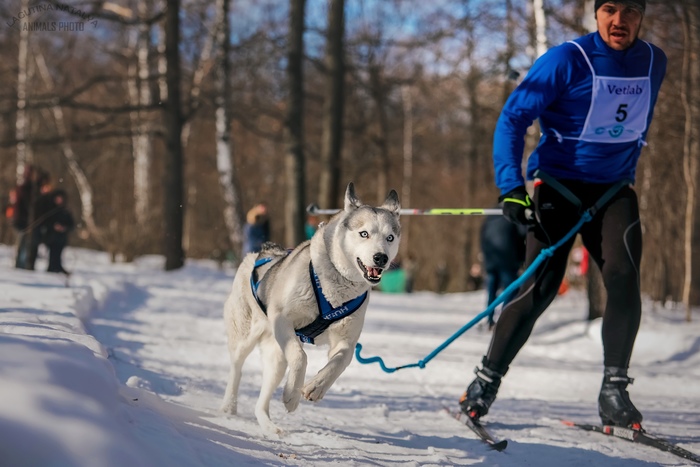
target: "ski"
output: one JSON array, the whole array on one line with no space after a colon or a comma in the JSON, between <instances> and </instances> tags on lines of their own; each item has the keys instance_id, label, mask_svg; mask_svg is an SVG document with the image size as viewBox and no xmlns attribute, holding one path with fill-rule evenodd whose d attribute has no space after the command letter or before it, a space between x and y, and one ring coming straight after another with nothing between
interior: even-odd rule
<instances>
[{"instance_id":1,"label":"ski","mask_svg":"<svg viewBox=\"0 0 700 467\"><path fill-rule=\"evenodd\" d=\"M480 421L473 419L460 411L455 411L445 407L443 408L449 415L469 428L478 436L480 440L486 444L491 449L501 452L506 449L508 442L506 439L498 440L492 436L488 430L482 425Z\"/></svg>"},{"instance_id":2,"label":"ski","mask_svg":"<svg viewBox=\"0 0 700 467\"><path fill-rule=\"evenodd\" d=\"M567 425L588 431L600 433L608 436L612 436L647 446L653 447L662 451L668 452L685 459L700 463L700 456L683 448L669 441L651 434L647 432L623 427L577 423L566 420L561 422Z\"/></svg>"}]
</instances>

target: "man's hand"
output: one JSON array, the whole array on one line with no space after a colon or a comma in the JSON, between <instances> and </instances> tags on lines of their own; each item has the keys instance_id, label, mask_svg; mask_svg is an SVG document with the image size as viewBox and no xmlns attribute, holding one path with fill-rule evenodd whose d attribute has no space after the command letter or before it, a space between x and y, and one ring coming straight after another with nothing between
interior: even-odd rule
<instances>
[{"instance_id":1,"label":"man's hand","mask_svg":"<svg viewBox=\"0 0 700 467\"><path fill-rule=\"evenodd\" d=\"M503 202L503 214L510 222L521 225L531 225L536 223L531 200L524 186L520 186L499 197L499 202Z\"/></svg>"}]
</instances>

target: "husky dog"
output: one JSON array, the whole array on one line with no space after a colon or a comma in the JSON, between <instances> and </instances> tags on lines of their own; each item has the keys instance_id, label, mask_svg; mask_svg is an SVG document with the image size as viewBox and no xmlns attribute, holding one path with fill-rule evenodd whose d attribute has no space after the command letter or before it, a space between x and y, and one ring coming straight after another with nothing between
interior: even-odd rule
<instances>
[{"instance_id":1,"label":"husky dog","mask_svg":"<svg viewBox=\"0 0 700 467\"><path fill-rule=\"evenodd\" d=\"M350 183L345 192L344 209L319 228L312 238L289 252L274 244L266 243L261 252L248 254L239 266L233 282L232 291L224 306L224 316L231 362L231 368L222 408L225 413L237 413L237 396L244 362L255 346L259 345L263 362L262 388L255 409L256 419L265 431L278 434L283 433L269 418L269 404L274 392L281 382L288 364L289 370L282 398L287 411L294 412L302 396L309 401L319 401L352 360L354 348L360 336L368 303L369 290L381 280L383 269L387 267L398 252L400 237L399 211L400 205L397 192L392 189L381 207L364 206L355 194L354 184ZM302 342L329 345L328 363L304 385L307 359Z\"/></svg>"}]
</instances>

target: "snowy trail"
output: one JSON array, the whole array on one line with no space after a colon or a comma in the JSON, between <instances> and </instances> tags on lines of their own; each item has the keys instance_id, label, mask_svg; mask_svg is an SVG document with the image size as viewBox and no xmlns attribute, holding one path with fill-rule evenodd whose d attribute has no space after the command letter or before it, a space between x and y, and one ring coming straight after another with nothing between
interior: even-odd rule
<instances>
[{"instance_id":1,"label":"snowy trail","mask_svg":"<svg viewBox=\"0 0 700 467\"><path fill-rule=\"evenodd\" d=\"M691 465L666 453L562 426L561 418L596 423L602 360L599 322L588 326L582 321L587 305L584 296L573 291L557 300L537 324L531 339L516 360L486 421L496 436L510 439L505 453L489 452L467 429L441 411L442 405L454 405L487 347L490 336L486 330L471 329L421 369L406 369L387 375L376 365L362 365L354 361L319 404L303 402L294 414L285 413L279 389L271 405L271 418L288 432L282 438L263 435L253 415L261 373L257 351L245 363L238 417L225 417L218 411L229 369L221 310L234 273L229 270L220 271L208 261L190 261L182 271L162 272L162 258L146 257L133 264L110 264L105 254L75 249L66 252L74 274L69 288L61 287L54 275L15 271L9 267L10 248L0 250L0 294L9 291L0 302L0 332L46 342L63 328L61 337L85 349L96 367L105 363L113 368L116 403L127 419L130 431L146 454L132 465L282 465L477 465L526 466L601 465L620 466L661 465L670 466ZM653 310L647 303L630 373L637 379L630 392L645 416L645 428L700 453L700 323L683 324L681 311ZM484 292L442 295L421 292L409 295L373 293L362 338L363 356L380 355L390 367L419 361L484 308ZM305 345L309 358L308 375L314 374L324 363L326 350ZM82 390L90 394L92 385L88 382ZM4 412L0 403L0 430ZM13 345L0 339L0 346Z\"/></svg>"}]
</instances>

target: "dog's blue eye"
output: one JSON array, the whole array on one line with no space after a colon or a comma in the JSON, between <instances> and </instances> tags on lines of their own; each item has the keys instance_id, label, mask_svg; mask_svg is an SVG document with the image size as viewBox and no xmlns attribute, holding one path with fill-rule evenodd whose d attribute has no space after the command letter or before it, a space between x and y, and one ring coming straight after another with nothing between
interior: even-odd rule
<instances>
[{"instance_id":1,"label":"dog's blue eye","mask_svg":"<svg viewBox=\"0 0 700 467\"><path fill-rule=\"evenodd\" d=\"M394 238L394 236L392 235L390 235L386 238L388 242L393 242Z\"/></svg>"},{"instance_id":2,"label":"dog's blue eye","mask_svg":"<svg viewBox=\"0 0 700 467\"><path fill-rule=\"evenodd\" d=\"M366 231L361 231L360 234L361 237L364 238L368 238L369 236L368 232Z\"/></svg>"}]
</instances>

